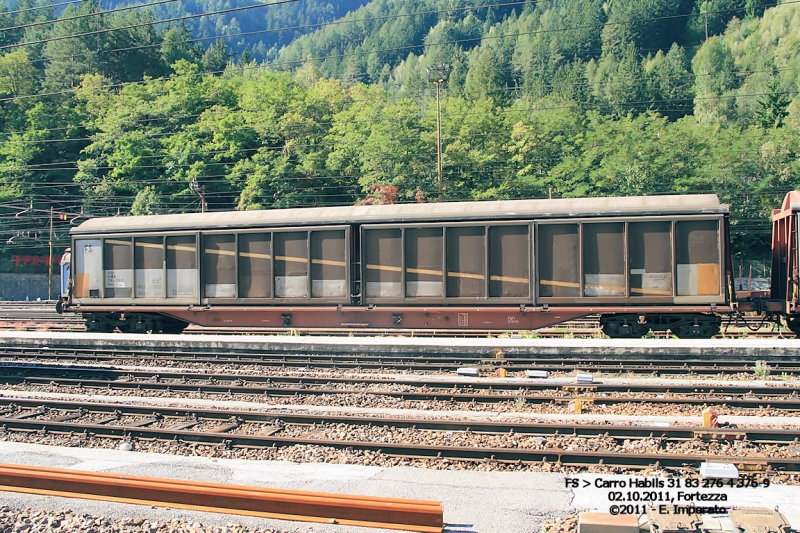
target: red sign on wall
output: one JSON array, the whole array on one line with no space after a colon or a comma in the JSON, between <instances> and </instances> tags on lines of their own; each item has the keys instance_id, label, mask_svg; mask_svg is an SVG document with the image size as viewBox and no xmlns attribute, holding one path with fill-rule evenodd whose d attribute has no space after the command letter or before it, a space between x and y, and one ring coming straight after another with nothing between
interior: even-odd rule
<instances>
[{"instance_id":1,"label":"red sign on wall","mask_svg":"<svg viewBox=\"0 0 800 533\"><path fill-rule=\"evenodd\" d=\"M43 255L17 255L10 257L14 263L15 267L26 266L30 266L47 265L48 263L49 256ZM53 257L53 264L59 264L59 257Z\"/></svg>"}]
</instances>

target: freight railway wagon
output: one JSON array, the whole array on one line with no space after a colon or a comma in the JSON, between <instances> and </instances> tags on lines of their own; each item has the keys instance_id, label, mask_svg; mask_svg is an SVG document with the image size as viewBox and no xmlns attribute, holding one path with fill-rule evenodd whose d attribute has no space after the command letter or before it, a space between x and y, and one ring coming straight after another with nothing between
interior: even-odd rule
<instances>
[{"instance_id":1,"label":"freight railway wagon","mask_svg":"<svg viewBox=\"0 0 800 533\"><path fill-rule=\"evenodd\" d=\"M372 328L531 330L598 313L604 332L611 337L639 337L651 330L671 330L680 337L707 338L719 332L720 314L733 312L729 290L731 273L726 205L721 205L715 195L536 200L314 208L92 219L71 230L71 255L64 257L73 274L63 309L83 313L89 330L178 333L189 323L215 327Z\"/></svg>"}]
</instances>

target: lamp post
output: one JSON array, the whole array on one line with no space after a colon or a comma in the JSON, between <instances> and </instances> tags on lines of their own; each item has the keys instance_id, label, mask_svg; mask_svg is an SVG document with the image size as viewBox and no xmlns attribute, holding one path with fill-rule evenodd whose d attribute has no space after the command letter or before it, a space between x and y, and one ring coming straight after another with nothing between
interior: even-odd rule
<instances>
[{"instance_id":1,"label":"lamp post","mask_svg":"<svg viewBox=\"0 0 800 533\"><path fill-rule=\"evenodd\" d=\"M198 195L200 199L201 209L201 213L204 213L206 204L203 192L203 187L200 186L195 177L190 181L189 186L190 190L191 190Z\"/></svg>"},{"instance_id":2,"label":"lamp post","mask_svg":"<svg viewBox=\"0 0 800 533\"><path fill-rule=\"evenodd\" d=\"M428 81L436 85L437 118L437 166L438 188L438 201L443 202L443 196L442 159L441 110L441 84L449 78L450 65L444 64L440 64L429 67L426 69Z\"/></svg>"}]
</instances>

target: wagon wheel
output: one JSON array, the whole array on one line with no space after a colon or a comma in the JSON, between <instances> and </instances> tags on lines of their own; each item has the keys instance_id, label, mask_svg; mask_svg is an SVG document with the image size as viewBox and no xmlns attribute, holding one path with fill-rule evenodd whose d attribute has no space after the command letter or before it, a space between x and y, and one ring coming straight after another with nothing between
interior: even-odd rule
<instances>
[{"instance_id":1,"label":"wagon wheel","mask_svg":"<svg viewBox=\"0 0 800 533\"><path fill-rule=\"evenodd\" d=\"M678 327L673 333L680 339L710 339L720 332L720 328L718 324L701 322L701 323L693 325L685 324Z\"/></svg>"},{"instance_id":2,"label":"wagon wheel","mask_svg":"<svg viewBox=\"0 0 800 533\"><path fill-rule=\"evenodd\" d=\"M605 322L601 327L604 334L610 338L640 338L647 334L651 329L647 326L636 323L621 324L613 321Z\"/></svg>"},{"instance_id":3,"label":"wagon wheel","mask_svg":"<svg viewBox=\"0 0 800 533\"><path fill-rule=\"evenodd\" d=\"M85 320L86 330L91 331L102 333L109 332L113 330L112 326L106 322L102 320L95 320L92 318L88 318Z\"/></svg>"}]
</instances>

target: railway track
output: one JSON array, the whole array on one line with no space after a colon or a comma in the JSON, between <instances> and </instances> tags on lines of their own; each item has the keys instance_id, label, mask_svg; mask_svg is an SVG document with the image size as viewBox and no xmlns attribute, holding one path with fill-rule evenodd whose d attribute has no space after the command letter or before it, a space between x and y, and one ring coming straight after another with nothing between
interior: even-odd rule
<instances>
[{"instance_id":1,"label":"railway track","mask_svg":"<svg viewBox=\"0 0 800 533\"><path fill-rule=\"evenodd\" d=\"M440 379L434 380L392 377L388 378L342 377L303 375L277 375L207 372L177 372L98 368L94 367L72 367L32 364L17 364L0 362L0 380L37 378L42 379L64 378L94 381L100 379L117 380L121 379L134 382L179 382L185 384L189 382L255 387L264 385L299 388L348 386L364 388L375 385L388 385L405 386L438 390L467 390L520 393L553 389L589 391L601 393L615 393L691 394L701 397L717 395L746 395L764 397L798 395L800 388L781 384L766 386L751 384L732 385L632 384L610 384L598 383L579 385L512 380L469 381Z\"/></svg>"},{"instance_id":2,"label":"railway track","mask_svg":"<svg viewBox=\"0 0 800 533\"><path fill-rule=\"evenodd\" d=\"M454 373L464 366L476 367L484 373L491 373L500 368L513 372L523 373L528 370L537 370L563 374L578 371L616 375L674 376L710 376L724 374L753 374L755 361L747 359L715 359L709 354L705 360L698 360L696 356L672 356L669 361L634 358L619 358L612 360L607 358L539 357L488 358L471 356L435 355L350 355L332 354L227 352L219 351L208 352L177 349L173 351L87 348L37 348L0 346L0 360L19 361L129 365L151 365L188 367L201 365L230 366L249 366L287 371L345 371L378 372L392 371ZM765 360L769 372L777 375L800 376L800 360Z\"/></svg>"},{"instance_id":3,"label":"railway track","mask_svg":"<svg viewBox=\"0 0 800 533\"><path fill-rule=\"evenodd\" d=\"M800 472L800 459L793 450L800 433L794 430L671 428L636 426L510 423L375 417L322 416L233 410L181 408L90 402L0 398L0 430L7 439L10 434L65 437L77 444L96 438L143 443L158 443L175 452L178 447L190 448L201 445L220 450L268 450L299 446L312 446L371 453L410 460L459 461L516 465L541 465L549 462L566 467L597 465L636 469L696 467L713 456L708 453L679 453L681 445L727 441L741 443L737 455L713 454L714 460L742 465L752 470ZM645 443L650 452L616 450L630 448L632 438ZM379 432L394 437L383 440L374 438ZM588 442L582 447L576 444L582 439ZM362 439L366 432L371 440Z\"/></svg>"},{"instance_id":4,"label":"railway track","mask_svg":"<svg viewBox=\"0 0 800 533\"><path fill-rule=\"evenodd\" d=\"M461 404L492 404L512 402L519 407L549 404L565 406L576 399L605 406L624 405L676 406L694 408L713 406L750 410L768 409L774 412L800 412L800 388L789 387L637 385L620 385L562 386L551 384L448 382L393 379L380 380L359 378L318 378L209 373L179 373L36 366L21 367L6 364L0 366L0 383L37 390L81 391L134 391L138 394L195 394L204 397L237 396L262 400L266 398L290 398L299 401L304 397L349 398L354 396L379 400L391 399L404 402L434 401Z\"/></svg>"}]
</instances>

